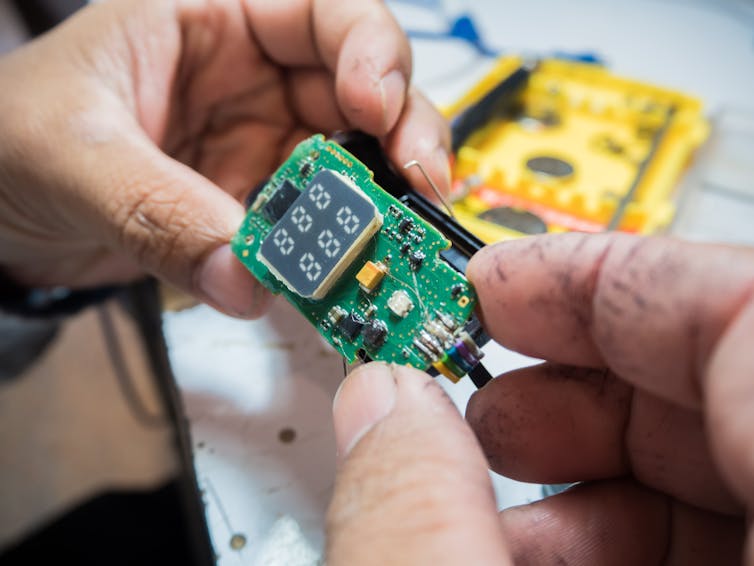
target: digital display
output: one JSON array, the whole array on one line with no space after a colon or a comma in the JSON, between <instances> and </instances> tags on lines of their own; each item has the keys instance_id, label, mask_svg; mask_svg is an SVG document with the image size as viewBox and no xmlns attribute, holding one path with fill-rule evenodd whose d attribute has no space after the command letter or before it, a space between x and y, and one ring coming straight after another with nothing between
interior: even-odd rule
<instances>
[{"instance_id":1,"label":"digital display","mask_svg":"<svg viewBox=\"0 0 754 566\"><path fill-rule=\"evenodd\" d=\"M382 217L371 200L346 178L333 171L325 169L318 172L301 195L296 199L273 227L259 249L258 258L290 289L303 297L318 299L323 297L341 273L355 258L369 239L382 224Z\"/></svg>"}]
</instances>

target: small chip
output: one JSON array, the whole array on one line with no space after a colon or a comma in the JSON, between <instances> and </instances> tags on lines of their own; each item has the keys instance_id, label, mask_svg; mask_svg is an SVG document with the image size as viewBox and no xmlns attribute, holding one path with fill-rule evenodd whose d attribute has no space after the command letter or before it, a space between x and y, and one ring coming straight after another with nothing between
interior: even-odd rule
<instances>
[{"instance_id":1,"label":"small chip","mask_svg":"<svg viewBox=\"0 0 754 566\"><path fill-rule=\"evenodd\" d=\"M410 251L411 247L412 246L408 243L403 243L400 249L401 253L405 255L406 254Z\"/></svg>"},{"instance_id":2,"label":"small chip","mask_svg":"<svg viewBox=\"0 0 754 566\"><path fill-rule=\"evenodd\" d=\"M414 305L406 291L402 290L396 290L387 301L387 306L392 313L401 318L405 318L412 309L413 309Z\"/></svg>"},{"instance_id":3,"label":"small chip","mask_svg":"<svg viewBox=\"0 0 754 566\"><path fill-rule=\"evenodd\" d=\"M338 328L343 335L350 341L352 341L358 336L365 324L364 320L357 312L352 312L338 322Z\"/></svg>"},{"instance_id":4,"label":"small chip","mask_svg":"<svg viewBox=\"0 0 754 566\"><path fill-rule=\"evenodd\" d=\"M408 218L403 218L399 224L399 228L400 232L406 233L406 232L410 231L414 224L412 219Z\"/></svg>"},{"instance_id":5,"label":"small chip","mask_svg":"<svg viewBox=\"0 0 754 566\"><path fill-rule=\"evenodd\" d=\"M266 220L272 224L278 222L293 203L302 193L289 181L285 180L264 206L262 210L262 214Z\"/></svg>"},{"instance_id":6,"label":"small chip","mask_svg":"<svg viewBox=\"0 0 754 566\"><path fill-rule=\"evenodd\" d=\"M377 288L388 271L387 266L380 262L376 263L368 260L356 276L356 278L360 285L360 288L367 293L371 293Z\"/></svg>"},{"instance_id":7,"label":"small chip","mask_svg":"<svg viewBox=\"0 0 754 566\"><path fill-rule=\"evenodd\" d=\"M460 283L457 283L452 286L451 291L451 297L454 299L458 298L460 295L464 290L464 285Z\"/></svg>"},{"instance_id":8,"label":"small chip","mask_svg":"<svg viewBox=\"0 0 754 566\"><path fill-rule=\"evenodd\" d=\"M364 341L364 345L372 349L376 349L380 347L384 344L388 332L387 327L384 321L377 319L370 321L363 329L362 333Z\"/></svg>"},{"instance_id":9,"label":"small chip","mask_svg":"<svg viewBox=\"0 0 754 566\"><path fill-rule=\"evenodd\" d=\"M418 270L421 266L425 258L425 254L419 250L415 250L409 254L409 261L411 265L414 270Z\"/></svg>"}]
</instances>

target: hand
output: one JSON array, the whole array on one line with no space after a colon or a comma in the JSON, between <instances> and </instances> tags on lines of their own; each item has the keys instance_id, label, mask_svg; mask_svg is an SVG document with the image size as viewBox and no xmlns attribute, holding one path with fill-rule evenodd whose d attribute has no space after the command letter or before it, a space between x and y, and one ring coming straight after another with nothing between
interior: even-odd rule
<instances>
[{"instance_id":1,"label":"hand","mask_svg":"<svg viewBox=\"0 0 754 566\"><path fill-rule=\"evenodd\" d=\"M356 369L344 380L335 398L333 408L339 462L334 494L328 513L326 563L331 566L468 565L506 564L508 553L497 512L494 494L483 454L473 433L439 385L425 373L406 367L372 363Z\"/></svg>"},{"instance_id":2,"label":"hand","mask_svg":"<svg viewBox=\"0 0 754 566\"><path fill-rule=\"evenodd\" d=\"M332 0L297 0L290 2L113 0L87 8L52 32L0 61L0 135L0 263L15 279L30 285L86 286L128 280L148 270L225 311L242 317L260 314L266 295L230 252L227 243L244 218L241 199L285 158L296 143L312 133L355 127L383 138L389 154L399 165L411 159L422 160L445 191L449 189L447 126L428 102L408 85L411 71L410 45L387 10L378 0L339 2ZM412 182L423 188L423 180L412 170Z\"/></svg>"},{"instance_id":3,"label":"hand","mask_svg":"<svg viewBox=\"0 0 754 566\"><path fill-rule=\"evenodd\" d=\"M331 511L329 551L334 564L369 563L426 564L723 564L754 563L751 526L747 551L741 551L746 533L743 517L754 510L754 362L750 352L754 326L754 251L746 249L613 234L594 236L570 234L529 238L485 248L471 262L467 271L479 294L487 331L503 345L549 362L502 375L472 397L466 415L493 470L518 480L547 483L584 482L562 494L497 514L475 440L435 387L417 372L400 368L389 381L368 368L346 380L335 403L336 432L342 460ZM391 383L396 391L393 404L382 402Z\"/></svg>"}]
</instances>

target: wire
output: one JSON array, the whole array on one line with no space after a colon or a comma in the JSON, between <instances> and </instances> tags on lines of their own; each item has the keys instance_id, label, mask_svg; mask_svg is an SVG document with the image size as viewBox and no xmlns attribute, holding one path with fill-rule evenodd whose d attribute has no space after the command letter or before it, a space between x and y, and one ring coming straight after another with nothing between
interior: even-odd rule
<instances>
[{"instance_id":1,"label":"wire","mask_svg":"<svg viewBox=\"0 0 754 566\"><path fill-rule=\"evenodd\" d=\"M146 427L165 427L166 421L162 414L152 414L144 405L133 382L132 376L125 361L120 341L111 316L105 305L97 307L98 316L106 347L116 379L126 402L134 418Z\"/></svg>"},{"instance_id":2,"label":"wire","mask_svg":"<svg viewBox=\"0 0 754 566\"><path fill-rule=\"evenodd\" d=\"M404 170L408 169L411 167L417 167L420 171L446 210L448 215L455 220L458 220L453 211L452 207L428 174L421 163L416 160L412 160L402 166Z\"/></svg>"}]
</instances>

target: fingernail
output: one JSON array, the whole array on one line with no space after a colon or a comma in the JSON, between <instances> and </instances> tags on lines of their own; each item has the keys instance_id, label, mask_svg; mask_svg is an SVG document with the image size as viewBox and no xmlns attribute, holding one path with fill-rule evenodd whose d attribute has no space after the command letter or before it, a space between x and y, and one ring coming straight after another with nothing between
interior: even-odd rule
<instances>
[{"instance_id":1,"label":"fingernail","mask_svg":"<svg viewBox=\"0 0 754 566\"><path fill-rule=\"evenodd\" d=\"M259 285L247 270L234 256L229 245L225 244L213 251L207 258L199 269L197 279L197 286L204 299L212 306L230 315L242 318L249 318L260 315L263 308Z\"/></svg>"},{"instance_id":2,"label":"fingernail","mask_svg":"<svg viewBox=\"0 0 754 566\"><path fill-rule=\"evenodd\" d=\"M333 407L337 451L339 460L345 458L364 435L391 412L395 404L397 392L397 386L390 367L383 363L370 363L356 369L343 381L334 398Z\"/></svg>"},{"instance_id":3,"label":"fingernail","mask_svg":"<svg viewBox=\"0 0 754 566\"><path fill-rule=\"evenodd\" d=\"M385 132L389 132L395 125L401 113L404 103L406 87L406 81L402 73L397 69L391 71L382 77L379 84L383 115L383 127Z\"/></svg>"}]
</instances>

